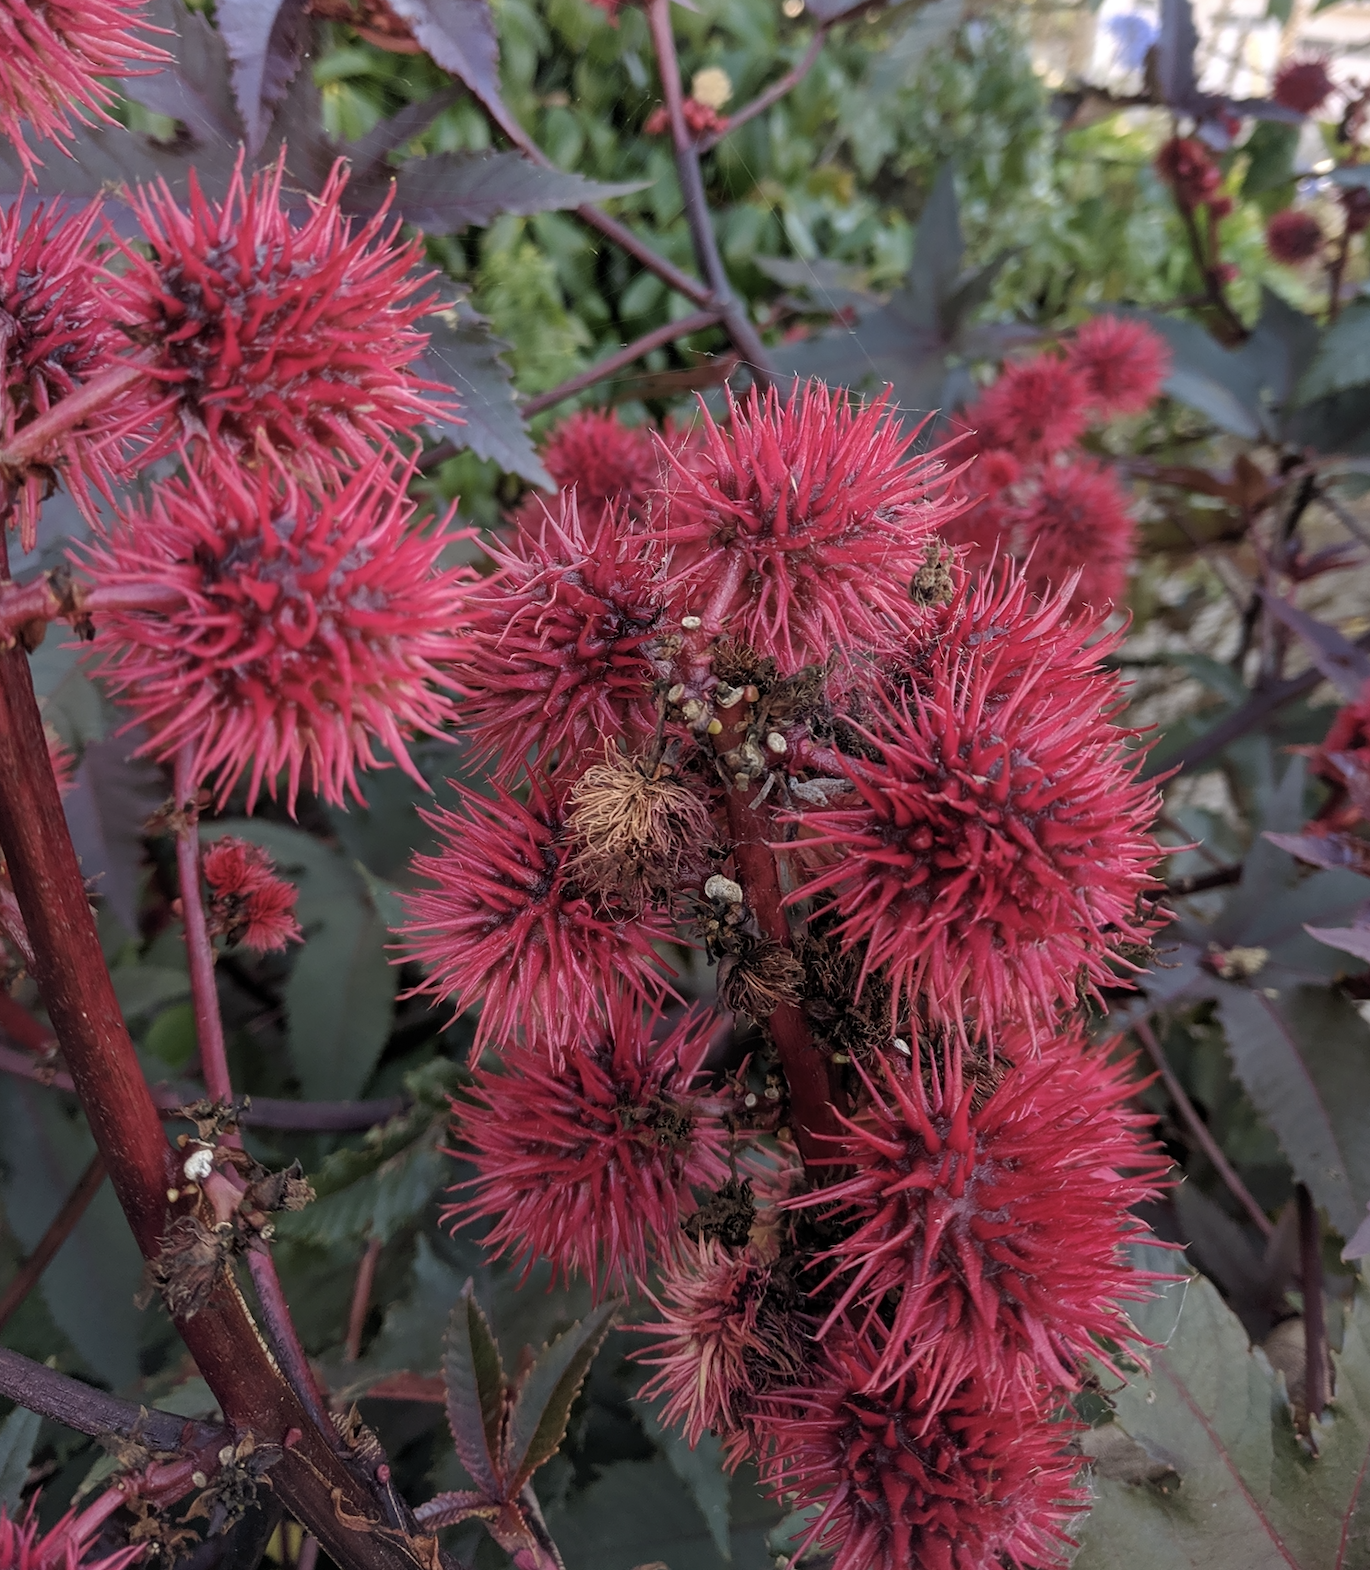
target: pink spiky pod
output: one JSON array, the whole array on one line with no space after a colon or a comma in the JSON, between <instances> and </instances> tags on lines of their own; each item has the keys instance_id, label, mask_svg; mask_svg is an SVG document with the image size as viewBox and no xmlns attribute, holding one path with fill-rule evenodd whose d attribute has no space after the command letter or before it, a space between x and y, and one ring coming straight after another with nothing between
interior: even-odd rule
<instances>
[{"instance_id":1,"label":"pink spiky pod","mask_svg":"<svg viewBox=\"0 0 1370 1570\"><path fill-rule=\"evenodd\" d=\"M1023 479L1024 466L1012 452L1002 448L986 447L976 452L961 480L968 506L941 526L939 532L943 540L958 549L962 566L976 570L985 569L1006 552L1009 539L1009 524L1015 504L1014 490Z\"/></svg>"},{"instance_id":2,"label":"pink spiky pod","mask_svg":"<svg viewBox=\"0 0 1370 1570\"><path fill-rule=\"evenodd\" d=\"M701 1067L718 1025L713 1013L688 1012L672 1027L630 990L615 990L592 1019L502 1049L498 1067L478 1066L468 1098L453 1103L457 1154L474 1164L477 1176L452 1192L468 1191L442 1218L463 1226L482 1219L493 1222L483 1241L493 1257L522 1256L526 1273L539 1258L551 1261L555 1279L583 1275L597 1293L642 1286L654 1258L670 1258L681 1240L680 1217L694 1208L693 1188L719 1184L727 1175L726 1138L715 1103L702 1093Z\"/></svg>"},{"instance_id":3,"label":"pink spiky pod","mask_svg":"<svg viewBox=\"0 0 1370 1570\"><path fill-rule=\"evenodd\" d=\"M1128 501L1112 469L1085 459L1044 465L1027 500L1007 514L1015 548L1032 590L1045 597L1072 581L1071 609L1105 612L1125 599L1128 571L1134 556L1135 525Z\"/></svg>"},{"instance_id":4,"label":"pink spiky pod","mask_svg":"<svg viewBox=\"0 0 1370 1570\"><path fill-rule=\"evenodd\" d=\"M793 1259L783 1256L767 1258L753 1242L733 1250L714 1238L701 1236L664 1265L655 1299L661 1319L635 1327L653 1342L637 1357L655 1371L640 1392L643 1399L663 1398L662 1421L680 1427L692 1448L707 1431L722 1438L726 1462L733 1469L757 1449L749 1422L766 1397L771 1411L784 1388L807 1379L815 1352L812 1336L818 1320L807 1309Z\"/></svg>"},{"instance_id":5,"label":"pink spiky pod","mask_svg":"<svg viewBox=\"0 0 1370 1570\"><path fill-rule=\"evenodd\" d=\"M857 1064L869 1099L824 1163L837 1172L831 1185L785 1201L786 1208L814 1213L846 1234L820 1256L829 1271L821 1289L837 1294L819 1338L847 1315L865 1332L879 1317L889 1330L872 1377L880 1385L896 1381L934 1346L949 1368L972 1372L1003 1401L1031 1397L1040 1374L1054 1387L1076 1388L1085 1357L1105 1358L1098 1341L1124 1343L1133 1335L1120 1303L1149 1296L1148 1280L1132 1268L1125 1245L1141 1228L1131 1208L1156 1196L1169 1163L1152 1138L1152 1120L1131 1105L1138 1087L1130 1061L1115 1061L1075 1030L1034 1047L1021 1030L995 1044L994 1060L965 1075L956 1052L943 1062L915 1047L912 1064L891 1057L869 1070Z\"/></svg>"},{"instance_id":6,"label":"pink spiky pod","mask_svg":"<svg viewBox=\"0 0 1370 1570\"><path fill-rule=\"evenodd\" d=\"M458 786L459 806L423 814L443 842L435 854L415 857L414 871L430 885L401 895L408 920L397 932L404 955L423 966L428 977L416 991L464 1010L483 1003L476 1030L475 1056L492 1040L502 1046L527 1032L560 1041L591 1035L607 994L618 985L640 1002L656 1002L671 990L665 966L653 946L673 940L669 917L650 908L629 912L606 897L587 895L568 865L577 850L560 805L535 778L524 803L499 787L492 799Z\"/></svg>"},{"instance_id":7,"label":"pink spiky pod","mask_svg":"<svg viewBox=\"0 0 1370 1570\"><path fill-rule=\"evenodd\" d=\"M83 1519L70 1510L46 1533L41 1534L32 1503L22 1519L13 1520L4 1506L0 1504L0 1570L79 1570L125 1570L143 1557L148 1546L144 1543L135 1544L99 1558L86 1557L93 1546L93 1537L98 1536L108 1511L83 1528Z\"/></svg>"},{"instance_id":8,"label":"pink spiky pod","mask_svg":"<svg viewBox=\"0 0 1370 1570\"><path fill-rule=\"evenodd\" d=\"M1090 391L1082 370L1053 354L1040 354L1026 360L1007 363L994 383L965 412L964 419L978 434L979 447L1007 449L1020 459L1045 459L1065 450L1081 436L1090 423Z\"/></svg>"},{"instance_id":9,"label":"pink spiky pod","mask_svg":"<svg viewBox=\"0 0 1370 1570\"><path fill-rule=\"evenodd\" d=\"M540 767L603 753L605 741L650 737L655 719L651 687L665 669L656 646L665 629L670 596L662 578L659 549L635 530L625 513L584 513L571 493L563 493L554 505L519 520L506 543L488 548L500 572L469 598L472 639L462 672L464 720L481 757L496 758L495 777L507 783L520 776L534 753Z\"/></svg>"},{"instance_id":10,"label":"pink spiky pod","mask_svg":"<svg viewBox=\"0 0 1370 1570\"><path fill-rule=\"evenodd\" d=\"M144 364L160 390L149 411L161 430L148 455L158 456L196 438L254 459L260 441L316 470L368 461L373 447L454 408L422 394L442 390L408 371L428 340L413 324L436 303L413 270L422 257L421 239L399 243L400 220L385 228L387 204L357 228L341 209L347 173L340 160L299 223L281 201L285 152L275 164L244 181L241 155L224 202L207 201L191 171L188 212L177 203L165 183L138 189L132 205L145 233L146 251L123 245L124 267L107 282L114 319L126 334L145 345Z\"/></svg>"},{"instance_id":11,"label":"pink spiky pod","mask_svg":"<svg viewBox=\"0 0 1370 1570\"><path fill-rule=\"evenodd\" d=\"M116 351L128 343L114 328L93 282L99 271L98 239L101 211L98 201L73 211L40 204L25 218L22 199L15 201L0 219L0 318L8 324L0 350L3 397L0 401L0 443L8 449L25 429L117 365ZM38 513L56 472L64 477L77 500L89 509L91 486L108 496L110 476L122 467L124 434L141 418L144 394L131 383L75 426L41 445L18 478L13 518L23 551L34 549Z\"/></svg>"},{"instance_id":12,"label":"pink spiky pod","mask_svg":"<svg viewBox=\"0 0 1370 1570\"><path fill-rule=\"evenodd\" d=\"M274 860L265 848L233 836L224 836L203 847L200 865L210 892L206 913L210 934L225 936L230 944L238 944L261 953L284 950L289 943L303 940L295 914L298 892L294 885L276 875Z\"/></svg>"},{"instance_id":13,"label":"pink spiky pod","mask_svg":"<svg viewBox=\"0 0 1370 1570\"><path fill-rule=\"evenodd\" d=\"M623 425L616 411L582 410L559 422L549 434L540 451L544 466L560 491L573 491L581 518L592 527L603 513L610 510L636 524L645 523L652 498L661 487L664 462L650 427ZM555 511L555 504L535 492L518 507L515 518L536 531L545 507Z\"/></svg>"},{"instance_id":14,"label":"pink spiky pod","mask_svg":"<svg viewBox=\"0 0 1370 1570\"><path fill-rule=\"evenodd\" d=\"M1034 601L1020 572L962 581L948 604L935 608L924 631L913 637L902 674L868 693L865 721L852 726L874 757L844 760L852 791L788 816L798 826L798 882L789 903L811 900L837 918L835 932L847 950L863 944L862 978L883 967L897 1018L902 1005L963 1037L969 1025L991 1039L1019 1019L1047 1020L1078 1003L1084 988L1121 984L1158 922L1143 907L1161 852L1149 830L1157 809L1156 791L1137 777L1145 755L1112 717L1120 702L1117 678L1099 664L1117 643L1092 618L1067 619L1071 586L1043 601Z\"/></svg>"},{"instance_id":15,"label":"pink spiky pod","mask_svg":"<svg viewBox=\"0 0 1370 1570\"><path fill-rule=\"evenodd\" d=\"M868 1338L846 1328L830 1340L811 1384L780 1396L773 1416L756 1419L763 1480L790 1510L821 1507L796 1560L808 1547L831 1554L832 1570L984 1570L991 1565L1037 1570L1066 1563L1072 1543L1067 1533L1072 1519L1088 1507L1088 1490L1075 1485L1080 1459L1068 1450L1077 1425L1050 1419L1039 1409L1001 1406L982 1377L931 1355L884 1389L870 1389L881 1354L878 1333Z\"/></svg>"},{"instance_id":16,"label":"pink spiky pod","mask_svg":"<svg viewBox=\"0 0 1370 1570\"><path fill-rule=\"evenodd\" d=\"M466 649L463 625L470 570L439 568L439 556L453 534L413 527L414 506L405 490L411 471L380 455L335 488L308 481L267 455L258 467L242 468L230 450L215 446L202 453L199 465L157 487L149 503L129 502L109 532L99 532L87 552L89 569L102 585L183 593L183 605L167 611L124 610L102 615L94 650L103 679L150 734L140 750L162 761L191 744L195 780L215 778L221 803L246 772L248 811L264 785L274 797L281 774L290 811L303 783L337 805L348 790L361 799L357 769L382 766L377 745L422 785L406 745L414 735L439 735L454 716L452 671Z\"/></svg>"},{"instance_id":17,"label":"pink spiky pod","mask_svg":"<svg viewBox=\"0 0 1370 1570\"><path fill-rule=\"evenodd\" d=\"M957 504L944 499L948 476L940 454L909 456L910 439L884 397L862 408L812 381L796 388L784 403L774 390L730 404L730 424L721 428L705 412L702 445L685 459L674 458L669 500L657 533L672 552L671 586L684 612L701 617L708 636L724 630L776 658L785 669L827 659L834 647L888 647L912 619L908 585L925 560L931 537Z\"/></svg>"},{"instance_id":18,"label":"pink spiky pod","mask_svg":"<svg viewBox=\"0 0 1370 1570\"><path fill-rule=\"evenodd\" d=\"M169 63L169 55L137 35L139 29L151 30L139 0L0 0L0 134L13 144L29 177L38 161L25 139L25 124L35 137L60 145L72 135L70 120L110 122L108 110L118 99L118 94L103 78L142 74L137 67Z\"/></svg>"},{"instance_id":19,"label":"pink spiky pod","mask_svg":"<svg viewBox=\"0 0 1370 1570\"><path fill-rule=\"evenodd\" d=\"M1093 318L1078 329L1066 347L1067 362L1082 376L1095 413L1107 419L1142 412L1159 394L1172 365L1172 355L1165 341L1144 323L1106 314Z\"/></svg>"}]
</instances>

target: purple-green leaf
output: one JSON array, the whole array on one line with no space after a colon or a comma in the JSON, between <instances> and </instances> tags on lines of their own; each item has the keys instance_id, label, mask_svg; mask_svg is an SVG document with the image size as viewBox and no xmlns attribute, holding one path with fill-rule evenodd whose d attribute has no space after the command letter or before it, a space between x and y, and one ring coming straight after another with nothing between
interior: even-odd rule
<instances>
[{"instance_id":1,"label":"purple-green leaf","mask_svg":"<svg viewBox=\"0 0 1370 1570\"><path fill-rule=\"evenodd\" d=\"M254 155L263 145L272 112L282 100L303 59L308 27L303 0L217 0L214 22L225 43L232 66L231 80L238 111L245 129L248 152Z\"/></svg>"},{"instance_id":2,"label":"purple-green leaf","mask_svg":"<svg viewBox=\"0 0 1370 1570\"><path fill-rule=\"evenodd\" d=\"M524 141L527 136L502 99L499 76L499 46L494 23L487 0L391 0L390 8L396 16L409 23L415 39L436 64L463 82L514 141Z\"/></svg>"},{"instance_id":3,"label":"purple-green leaf","mask_svg":"<svg viewBox=\"0 0 1370 1570\"><path fill-rule=\"evenodd\" d=\"M1316 667L1337 689L1346 701L1351 702L1357 699L1364 684L1370 677L1370 655L1345 638L1336 628L1318 620L1278 595L1267 592L1262 595L1269 611L1300 639Z\"/></svg>"},{"instance_id":4,"label":"purple-green leaf","mask_svg":"<svg viewBox=\"0 0 1370 1570\"><path fill-rule=\"evenodd\" d=\"M544 1349L521 1382L510 1417L506 1445L505 1467L512 1495L557 1451L565 1434L572 1405L621 1305L615 1302L601 1305Z\"/></svg>"},{"instance_id":5,"label":"purple-green leaf","mask_svg":"<svg viewBox=\"0 0 1370 1570\"><path fill-rule=\"evenodd\" d=\"M1306 925L1305 930L1319 942L1352 955L1370 964L1370 924L1359 923L1350 927L1328 928Z\"/></svg>"},{"instance_id":6,"label":"purple-green leaf","mask_svg":"<svg viewBox=\"0 0 1370 1570\"><path fill-rule=\"evenodd\" d=\"M477 1486L489 1500L497 1502L518 1490L507 1488L501 1461L501 1431L503 1426L505 1379L497 1345L488 1323L475 1298L472 1282L468 1280L451 1316L445 1340L442 1370L447 1393L446 1410L457 1455Z\"/></svg>"}]
</instances>

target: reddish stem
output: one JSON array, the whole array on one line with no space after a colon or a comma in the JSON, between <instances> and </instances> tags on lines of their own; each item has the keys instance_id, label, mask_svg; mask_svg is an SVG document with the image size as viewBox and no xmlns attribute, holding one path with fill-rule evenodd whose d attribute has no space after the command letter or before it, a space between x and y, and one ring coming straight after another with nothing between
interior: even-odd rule
<instances>
[{"instance_id":1,"label":"reddish stem","mask_svg":"<svg viewBox=\"0 0 1370 1570\"><path fill-rule=\"evenodd\" d=\"M52 443L71 431L85 419L105 407L133 384L146 378L146 368L134 362L124 361L100 374L75 392L62 398L48 410L15 433L8 447L0 448L0 470L21 471L43 456Z\"/></svg>"},{"instance_id":2,"label":"reddish stem","mask_svg":"<svg viewBox=\"0 0 1370 1570\"><path fill-rule=\"evenodd\" d=\"M179 1178L110 981L82 877L65 822L26 657L20 648L0 650L0 845L35 953L34 974L109 1177L145 1259L158 1259L167 1223L168 1191ZM176 1326L234 1430L286 1448L271 1477L284 1504L320 1538L343 1570L413 1570L414 1556L405 1537L367 1528L380 1525L379 1509L363 1484L334 1454L330 1435L321 1432L271 1360L230 1274L221 1271L207 1304L192 1318L175 1317ZM0 506L0 578L8 573L3 528L10 508Z\"/></svg>"},{"instance_id":3,"label":"reddish stem","mask_svg":"<svg viewBox=\"0 0 1370 1570\"><path fill-rule=\"evenodd\" d=\"M775 379L770 360L758 332L732 290L718 248L700 166L699 149L685 120L683 90L671 23L670 0L649 0L648 17L671 128L677 173L697 261L710 286L712 298L735 345L760 386L770 386Z\"/></svg>"},{"instance_id":4,"label":"reddish stem","mask_svg":"<svg viewBox=\"0 0 1370 1570\"><path fill-rule=\"evenodd\" d=\"M832 1159L831 1139L843 1133L838 1113L847 1108L838 1070L816 1047L805 1015L798 1005L783 1002L766 1021L787 1079L792 1130L805 1165ZM747 904L764 935L790 949L793 945L779 881L776 854L766 842L778 833L768 804L754 807L762 782L758 780L741 787L731 782L725 794L735 868ZM713 738L718 754L737 748L745 738L750 718L750 705L743 701L717 714L724 728Z\"/></svg>"},{"instance_id":5,"label":"reddish stem","mask_svg":"<svg viewBox=\"0 0 1370 1570\"><path fill-rule=\"evenodd\" d=\"M197 803L198 782L193 773L195 746L189 742L179 751L174 764L174 801L177 817L176 850L183 922L201 1067L210 1101L232 1104L233 1094L215 974L215 957L203 907ZM276 1359L319 1430L332 1437L334 1432L293 1321L272 1259L265 1245L248 1251L248 1264ZM235 1208L242 1186L226 1173L222 1174L235 1188L231 1208ZM239 1134L224 1135L223 1143L241 1146Z\"/></svg>"},{"instance_id":6,"label":"reddish stem","mask_svg":"<svg viewBox=\"0 0 1370 1570\"><path fill-rule=\"evenodd\" d=\"M369 1310L377 1266L382 1246L380 1238L371 1238L367 1243L360 1265L350 1308L344 1356L347 1361L356 1361L360 1358L362 1338L367 1314Z\"/></svg>"},{"instance_id":7,"label":"reddish stem","mask_svg":"<svg viewBox=\"0 0 1370 1570\"><path fill-rule=\"evenodd\" d=\"M1247 1212L1252 1221L1264 1236L1269 1237L1274 1229L1272 1223L1229 1162L1171 1068L1154 1033L1146 1020L1141 1020L1133 1028L1156 1068L1171 1098L1201 1149L1229 1190Z\"/></svg>"},{"instance_id":8,"label":"reddish stem","mask_svg":"<svg viewBox=\"0 0 1370 1570\"><path fill-rule=\"evenodd\" d=\"M579 374L547 392L528 399L522 406L522 413L528 418L612 376L656 349L719 324L720 312L711 309L697 312L659 327L631 342Z\"/></svg>"},{"instance_id":9,"label":"reddish stem","mask_svg":"<svg viewBox=\"0 0 1370 1570\"><path fill-rule=\"evenodd\" d=\"M244 1126L298 1131L343 1132L369 1129L407 1111L412 1103L402 1095L365 1101L296 1101L274 1098L257 1098L238 1112L238 1121ZM0 1044L0 1071L31 1080L61 1093L75 1090L70 1076L27 1054ZM159 1117L164 1121L180 1119L184 1106L197 1098L197 1088L177 1089L158 1085L152 1092ZM33 1020L37 1035L36 1052L57 1045ZM0 1027L14 1037L2 1020Z\"/></svg>"},{"instance_id":10,"label":"reddish stem","mask_svg":"<svg viewBox=\"0 0 1370 1570\"><path fill-rule=\"evenodd\" d=\"M9 646L21 637L31 648L41 640L34 630L41 634L45 623L63 619L74 621L114 611L174 612L185 604L185 593L178 587L166 584L112 585L87 585L50 571L23 585L0 581L0 645Z\"/></svg>"},{"instance_id":11,"label":"reddish stem","mask_svg":"<svg viewBox=\"0 0 1370 1570\"><path fill-rule=\"evenodd\" d=\"M320 1429L332 1438L337 1434L327 1414L326 1405L298 1335L272 1257L264 1246L248 1250L247 1257L249 1270L276 1358L291 1385Z\"/></svg>"},{"instance_id":12,"label":"reddish stem","mask_svg":"<svg viewBox=\"0 0 1370 1570\"><path fill-rule=\"evenodd\" d=\"M210 1101L231 1103L233 1095L226 1057L226 1046L218 1000L214 953L203 907L197 805L198 782L193 775L195 743L186 743L177 755L174 766L174 804L177 816L176 854L192 999L201 1065Z\"/></svg>"},{"instance_id":13,"label":"reddish stem","mask_svg":"<svg viewBox=\"0 0 1370 1570\"><path fill-rule=\"evenodd\" d=\"M40 1280L43 1273L81 1219L107 1176L103 1159L97 1151L40 1240L32 1255L26 1259L0 1298L0 1330L8 1322Z\"/></svg>"},{"instance_id":14,"label":"reddish stem","mask_svg":"<svg viewBox=\"0 0 1370 1570\"><path fill-rule=\"evenodd\" d=\"M78 1432L91 1436L116 1434L125 1438L139 1436L150 1448L167 1451L199 1450L209 1445L222 1445L229 1436L224 1430L116 1397L0 1346L0 1396Z\"/></svg>"}]
</instances>

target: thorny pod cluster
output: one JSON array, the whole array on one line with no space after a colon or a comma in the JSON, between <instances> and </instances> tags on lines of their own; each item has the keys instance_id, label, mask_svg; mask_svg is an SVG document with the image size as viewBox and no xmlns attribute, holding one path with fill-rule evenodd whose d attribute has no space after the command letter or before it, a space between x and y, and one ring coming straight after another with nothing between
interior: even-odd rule
<instances>
[{"instance_id":1,"label":"thorny pod cluster","mask_svg":"<svg viewBox=\"0 0 1370 1570\"><path fill-rule=\"evenodd\" d=\"M407 742L467 729L495 784L431 815L441 847L418 863L401 942L435 997L480 1010L473 1091L455 1108L455 1135L476 1174L454 1197L453 1217L487 1222L490 1248L639 1293L657 1309L642 1352L667 1415L695 1439L708 1428L810 1519L808 1537L848 1570L1057 1562L1083 1502L1064 1399L1129 1339L1131 1207L1155 1192L1164 1166L1135 1110L1131 1067L1086 1038L1082 1011L1144 961L1152 932L1153 795L1136 777L1141 753L1118 725L1105 621L1128 550L1120 503L1085 465L1060 459L1089 420L1146 404L1165 358L1142 328L1104 320L1056 356L1014 368L985 399L974 446L916 455L894 409L810 385L729 404L726 419L656 438L591 413L565 425L546 454L560 495L523 505L482 574L441 565L447 527L418 528L396 439L413 435L432 406L410 371L428 301L410 274L416 251L378 218L355 229L340 213L341 169L303 213L289 209L279 164L210 202L193 185L185 208L164 188L132 194L142 238L116 242L98 210L8 212L0 236L5 405L1 456L23 544L58 478L91 513L95 535L69 597L94 630L93 659L156 759L176 759L186 795L310 791L338 803L383 756L413 772ZM75 29L25 40L44 89L5 88L5 131L58 137L63 102L101 112L93 73L151 57L110 3L94 50ZM222 840L205 861L214 931L273 947L296 935L289 897L253 848ZM180 471L102 521L92 502L130 472L170 455ZM694 945L716 966L716 997L686 1010L672 959ZM950 544L1009 526L1028 563L977 562ZM1081 527L1094 524L1110 542L1097 582L1066 570Z\"/></svg>"}]
</instances>

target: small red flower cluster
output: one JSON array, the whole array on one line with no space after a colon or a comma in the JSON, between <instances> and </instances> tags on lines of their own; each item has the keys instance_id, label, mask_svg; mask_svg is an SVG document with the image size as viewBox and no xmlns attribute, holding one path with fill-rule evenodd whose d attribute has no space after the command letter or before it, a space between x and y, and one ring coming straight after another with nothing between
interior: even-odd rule
<instances>
[{"instance_id":1,"label":"small red flower cluster","mask_svg":"<svg viewBox=\"0 0 1370 1570\"><path fill-rule=\"evenodd\" d=\"M1023 562L1033 591L1045 594L1074 580L1073 606L1103 609L1122 601L1133 552L1133 522L1127 498L1110 468L1081 454L1075 445L1091 423L1141 412L1155 399L1169 370L1169 351L1156 333L1140 322L1104 315L1081 326L1067 345L1064 357L1050 352L1006 365L998 379L964 414L973 431L974 455L962 481L974 504L942 531L950 542L968 547L971 564L984 567L1006 553Z\"/></svg>"},{"instance_id":2,"label":"small red flower cluster","mask_svg":"<svg viewBox=\"0 0 1370 1570\"><path fill-rule=\"evenodd\" d=\"M727 130L728 120L713 107L687 95L683 103L683 113L687 129L693 138L700 139L707 135L719 135ZM659 105L651 113L643 125L644 135L657 136L666 134L670 128L669 111L665 105Z\"/></svg>"},{"instance_id":3,"label":"small red flower cluster","mask_svg":"<svg viewBox=\"0 0 1370 1570\"><path fill-rule=\"evenodd\" d=\"M1171 187L1181 207L1190 212L1217 200L1221 181L1221 173L1207 144L1193 137L1173 137L1160 148L1155 157L1154 166L1161 179Z\"/></svg>"},{"instance_id":4,"label":"small red flower cluster","mask_svg":"<svg viewBox=\"0 0 1370 1570\"><path fill-rule=\"evenodd\" d=\"M660 448L666 467L652 490L637 438L606 416L577 416L548 443L548 466L564 488L555 505L519 508L493 578L472 595L468 690L473 733L499 784L432 816L440 848L419 860L402 940L430 995L480 1009L473 1090L454 1106L457 1151L472 1167L449 1216L486 1225L490 1251L588 1277L597 1291L637 1286L658 1302L646 1388L693 1441L712 1428L733 1464L752 1459L771 1488L814 1513L810 1537L843 1570L1060 1563L1082 1501L1060 1399L1131 1334L1120 1305L1146 1289L1126 1258L1133 1206L1156 1191L1164 1166L1132 1104L1131 1068L1084 1038L1081 998L1126 980L1149 944L1154 793L1137 779L1141 755L1111 719L1118 701L1097 616L1071 618L1069 596L1014 571L973 579L941 541L962 503L951 494L947 452L918 455L886 403L864 407L816 384L750 398ZM1067 353L1013 368L985 400L980 473L999 465L1024 512L1059 486L1060 457L1091 416L1144 408L1166 371L1165 351L1147 330L1106 318L1079 333ZM662 945L695 940L720 967L720 1014L674 1014ZM732 1079L711 1078L710 1046L727 1047L728 1007L768 1020L767 1055ZM802 1076L819 1076L826 1112L801 1099Z\"/></svg>"},{"instance_id":5,"label":"small red flower cluster","mask_svg":"<svg viewBox=\"0 0 1370 1570\"><path fill-rule=\"evenodd\" d=\"M294 913L298 892L292 884L276 875L274 860L264 848L230 835L204 846L201 859L202 873L211 894L205 912L211 935L223 935L230 945L240 945L259 952L278 951L301 939L301 930Z\"/></svg>"}]
</instances>

